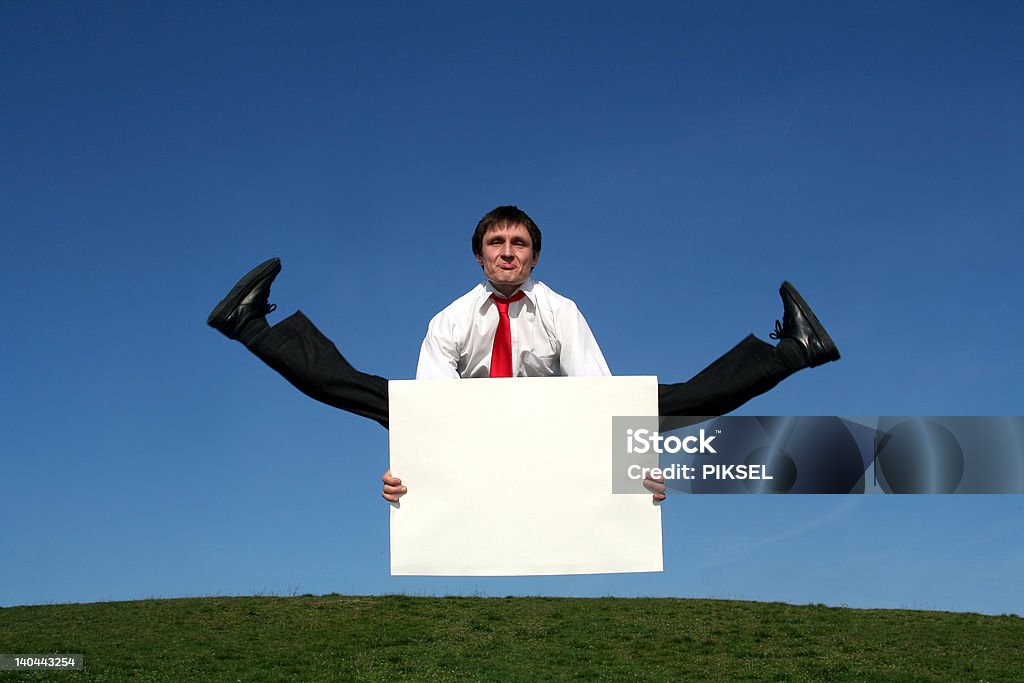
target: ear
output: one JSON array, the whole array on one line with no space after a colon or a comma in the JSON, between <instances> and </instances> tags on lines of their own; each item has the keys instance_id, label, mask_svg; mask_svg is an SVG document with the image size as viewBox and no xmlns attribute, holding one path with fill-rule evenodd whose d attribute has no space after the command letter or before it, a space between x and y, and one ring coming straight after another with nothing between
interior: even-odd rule
<instances>
[{"instance_id":1,"label":"ear","mask_svg":"<svg viewBox=\"0 0 1024 683\"><path fill-rule=\"evenodd\" d=\"M482 266L483 262L482 255L478 254L474 254L476 260L478 264Z\"/></svg>"},{"instance_id":2,"label":"ear","mask_svg":"<svg viewBox=\"0 0 1024 683\"><path fill-rule=\"evenodd\" d=\"M534 252L533 255L531 266L531 272L536 266L538 262L539 258L539 252Z\"/></svg>"}]
</instances>

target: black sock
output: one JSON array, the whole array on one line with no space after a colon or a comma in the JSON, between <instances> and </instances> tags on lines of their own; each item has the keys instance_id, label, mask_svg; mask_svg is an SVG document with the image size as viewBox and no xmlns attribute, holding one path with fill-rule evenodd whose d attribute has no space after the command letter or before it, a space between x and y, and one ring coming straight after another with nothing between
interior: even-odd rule
<instances>
[{"instance_id":1,"label":"black sock","mask_svg":"<svg viewBox=\"0 0 1024 683\"><path fill-rule=\"evenodd\" d=\"M253 318L247 322L238 335L238 340L246 346L250 346L257 336L270 328L264 316L259 316Z\"/></svg>"},{"instance_id":2,"label":"black sock","mask_svg":"<svg viewBox=\"0 0 1024 683\"><path fill-rule=\"evenodd\" d=\"M778 356L785 366L795 372L796 371L808 367L808 363L805 351L800 343L790 338L785 338L780 341L776 347L776 351Z\"/></svg>"}]
</instances>

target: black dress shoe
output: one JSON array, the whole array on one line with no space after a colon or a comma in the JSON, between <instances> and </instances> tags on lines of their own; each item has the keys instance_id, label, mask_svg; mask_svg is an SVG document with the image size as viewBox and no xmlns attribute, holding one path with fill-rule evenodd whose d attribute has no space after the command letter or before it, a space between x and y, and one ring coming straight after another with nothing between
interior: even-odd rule
<instances>
[{"instance_id":1,"label":"black dress shoe","mask_svg":"<svg viewBox=\"0 0 1024 683\"><path fill-rule=\"evenodd\" d=\"M835 344L804 299L790 282L784 281L779 291L784 304L784 316L782 321L776 321L775 331L769 335L776 340L790 339L798 343L804 352L809 368L840 359L840 354Z\"/></svg>"},{"instance_id":2,"label":"black dress shoe","mask_svg":"<svg viewBox=\"0 0 1024 683\"><path fill-rule=\"evenodd\" d=\"M281 269L280 258L274 257L257 266L243 276L229 293L212 311L208 317L207 324L215 328L231 339L243 340L245 327L251 322L266 315L275 309L276 305L268 303L271 284Z\"/></svg>"}]
</instances>

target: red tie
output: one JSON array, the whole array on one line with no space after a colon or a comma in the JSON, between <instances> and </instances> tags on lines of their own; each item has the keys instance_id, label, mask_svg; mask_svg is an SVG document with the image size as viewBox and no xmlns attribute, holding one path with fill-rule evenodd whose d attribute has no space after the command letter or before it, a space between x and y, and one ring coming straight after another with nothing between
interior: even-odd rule
<instances>
[{"instance_id":1,"label":"red tie","mask_svg":"<svg viewBox=\"0 0 1024 683\"><path fill-rule=\"evenodd\" d=\"M509 298L504 299L492 293L491 298L496 304L499 314L499 320L493 343L490 370L490 377L512 377L512 358L510 321L508 313L509 304L522 299L525 295L524 291L519 291Z\"/></svg>"}]
</instances>

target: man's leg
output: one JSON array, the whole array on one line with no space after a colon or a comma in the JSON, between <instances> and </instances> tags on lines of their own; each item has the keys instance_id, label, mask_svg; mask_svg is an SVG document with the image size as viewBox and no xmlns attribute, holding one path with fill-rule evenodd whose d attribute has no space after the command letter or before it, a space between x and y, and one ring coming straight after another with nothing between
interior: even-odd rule
<instances>
[{"instance_id":1,"label":"man's leg","mask_svg":"<svg viewBox=\"0 0 1024 683\"><path fill-rule=\"evenodd\" d=\"M268 326L265 316L277 307L268 303L271 284L281 268L279 259L273 258L261 264L245 275L211 313L207 322L227 336L240 342L302 392L321 402L374 420L388 428L388 399L386 379L358 371L343 357L334 344L317 329L300 311L273 326Z\"/></svg>"},{"instance_id":2,"label":"man's leg","mask_svg":"<svg viewBox=\"0 0 1024 683\"><path fill-rule=\"evenodd\" d=\"M750 335L688 382L659 385L659 413L663 416L716 416L728 413L755 397L767 391L784 379L799 370L839 359L839 352L829 335L802 297L790 283L784 282L780 290L784 306L783 322L777 322L771 337L779 340L778 346L773 346Z\"/></svg>"},{"instance_id":3,"label":"man's leg","mask_svg":"<svg viewBox=\"0 0 1024 683\"><path fill-rule=\"evenodd\" d=\"M388 396L386 379L358 371L345 359L332 342L317 329L302 312L298 312L255 336L246 347L306 395L329 405L374 420L388 429Z\"/></svg>"}]
</instances>

